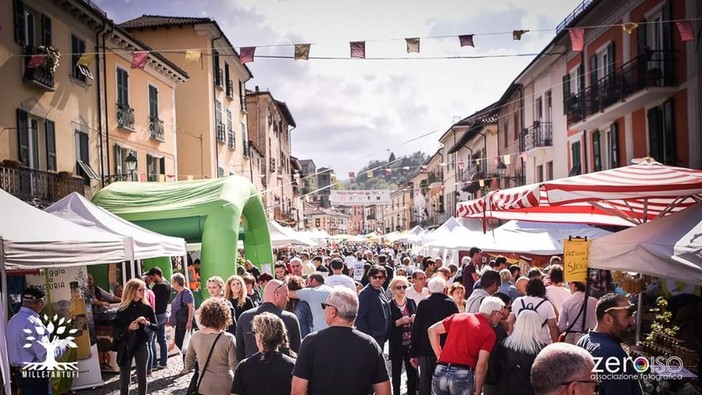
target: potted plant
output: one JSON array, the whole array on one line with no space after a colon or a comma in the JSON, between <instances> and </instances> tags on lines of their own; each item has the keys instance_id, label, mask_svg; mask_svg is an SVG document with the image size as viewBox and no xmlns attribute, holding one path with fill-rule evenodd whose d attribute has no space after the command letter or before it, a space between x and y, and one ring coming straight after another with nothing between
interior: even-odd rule
<instances>
[{"instance_id":1,"label":"potted plant","mask_svg":"<svg viewBox=\"0 0 702 395\"><path fill-rule=\"evenodd\" d=\"M55 72L59 65L60 52L54 48L50 46L38 46L39 50L40 50L46 54L46 61L44 62L44 66L48 70L53 74Z\"/></svg>"},{"instance_id":2,"label":"potted plant","mask_svg":"<svg viewBox=\"0 0 702 395\"><path fill-rule=\"evenodd\" d=\"M0 162L0 163L3 167L15 169L19 169L21 167L21 163L19 161L10 159L5 159Z\"/></svg>"},{"instance_id":3,"label":"potted plant","mask_svg":"<svg viewBox=\"0 0 702 395\"><path fill-rule=\"evenodd\" d=\"M58 173L59 177L66 179L70 179L73 178L73 173L69 171L61 171Z\"/></svg>"}]
</instances>

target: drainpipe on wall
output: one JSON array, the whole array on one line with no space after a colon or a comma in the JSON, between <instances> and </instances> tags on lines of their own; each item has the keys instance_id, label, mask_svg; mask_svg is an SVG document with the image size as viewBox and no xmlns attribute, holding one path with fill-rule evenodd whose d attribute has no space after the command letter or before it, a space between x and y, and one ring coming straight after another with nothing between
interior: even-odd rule
<instances>
[{"instance_id":1,"label":"drainpipe on wall","mask_svg":"<svg viewBox=\"0 0 702 395\"><path fill-rule=\"evenodd\" d=\"M214 179L219 177L219 173L218 150L218 143L217 138L214 139L215 151L215 161L216 167L215 171L216 173L216 177L210 177ZM214 85L216 84L212 83L213 91L213 106L216 106L217 96L217 89ZM214 45L215 41L222 38L222 34L220 33L219 37L211 39L211 46L213 52L215 49ZM215 124L215 138L217 132L216 127L217 129L217 124ZM217 76L213 74L213 79L217 78ZM219 69L219 63L216 68ZM222 81L223 84L226 84L226 82ZM213 70L215 70L214 68L213 66Z\"/></svg>"},{"instance_id":2,"label":"drainpipe on wall","mask_svg":"<svg viewBox=\"0 0 702 395\"><path fill-rule=\"evenodd\" d=\"M100 148L100 185L103 189L105 185L105 167L107 167L107 177L111 177L109 164L110 158L109 151L109 118L107 114L107 99L106 56L106 34L110 31L114 29L112 20L110 22L103 25L101 31L96 31L96 40L95 44L98 55L96 58L97 63L96 67L97 71L97 90L98 112L98 128ZM105 114L105 129L102 128L102 112L100 109L102 103L101 96L101 81L105 94L104 108ZM100 66L103 70L103 78L101 79ZM103 53L103 62L100 58L99 53ZM102 46L98 45L102 37ZM106 153L103 149L107 146ZM104 134L104 145L103 142L103 132Z\"/></svg>"}]
</instances>

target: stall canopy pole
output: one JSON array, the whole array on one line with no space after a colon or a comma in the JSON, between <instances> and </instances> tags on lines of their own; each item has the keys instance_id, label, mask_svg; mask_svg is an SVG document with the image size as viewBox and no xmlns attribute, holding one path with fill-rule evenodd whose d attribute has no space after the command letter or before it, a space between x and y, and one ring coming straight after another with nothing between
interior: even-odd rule
<instances>
[{"instance_id":1,"label":"stall canopy pole","mask_svg":"<svg viewBox=\"0 0 702 395\"><path fill-rule=\"evenodd\" d=\"M2 314L2 323L0 326L0 358L1 364L0 368L2 375L4 390L4 394L11 394L10 373L10 368L6 334L5 333L5 329L9 318L7 309L8 303L8 293L7 276L4 258L4 246L3 239L0 237L0 280L2 289L0 289L0 303L2 303L0 310Z\"/></svg>"},{"instance_id":2,"label":"stall canopy pole","mask_svg":"<svg viewBox=\"0 0 702 395\"><path fill-rule=\"evenodd\" d=\"M636 335L635 340L637 345L639 344L641 336L642 316L643 296L643 292L640 292L638 295L637 313L636 322Z\"/></svg>"}]
</instances>

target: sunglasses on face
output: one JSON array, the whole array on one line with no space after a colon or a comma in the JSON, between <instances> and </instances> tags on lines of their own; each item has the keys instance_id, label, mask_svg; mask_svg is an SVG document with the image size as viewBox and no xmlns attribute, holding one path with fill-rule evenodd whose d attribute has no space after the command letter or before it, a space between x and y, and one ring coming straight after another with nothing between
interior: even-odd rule
<instances>
[{"instance_id":1,"label":"sunglasses on face","mask_svg":"<svg viewBox=\"0 0 702 395\"><path fill-rule=\"evenodd\" d=\"M405 290L409 287L406 285L399 285L394 288L397 290Z\"/></svg>"},{"instance_id":2,"label":"sunglasses on face","mask_svg":"<svg viewBox=\"0 0 702 395\"><path fill-rule=\"evenodd\" d=\"M321 303L321 306L323 310L327 308L327 307L331 307L338 310L335 306L325 303Z\"/></svg>"},{"instance_id":3,"label":"sunglasses on face","mask_svg":"<svg viewBox=\"0 0 702 395\"><path fill-rule=\"evenodd\" d=\"M383 276L371 276L371 278L377 280L381 280L381 279L383 280L387 277Z\"/></svg>"}]
</instances>

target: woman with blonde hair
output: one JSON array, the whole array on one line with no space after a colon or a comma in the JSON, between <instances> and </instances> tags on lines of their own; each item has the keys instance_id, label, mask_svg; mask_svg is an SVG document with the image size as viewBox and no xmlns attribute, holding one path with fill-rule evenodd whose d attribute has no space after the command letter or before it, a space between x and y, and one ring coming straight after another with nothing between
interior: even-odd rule
<instances>
[{"instance_id":1,"label":"woman with blonde hair","mask_svg":"<svg viewBox=\"0 0 702 395\"><path fill-rule=\"evenodd\" d=\"M491 371L498 384L492 393L497 394L529 395L534 393L530 378L531 367L538 353L546 346L541 337L541 332L543 320L539 314L532 310L522 310L518 315L512 335L497 343L491 356L488 371ZM489 390L484 393L489 395Z\"/></svg>"},{"instance_id":2,"label":"woman with blonde hair","mask_svg":"<svg viewBox=\"0 0 702 395\"><path fill-rule=\"evenodd\" d=\"M198 369L199 379L196 393L207 395L230 395L230 385L234 376L234 370L237 364L236 353L236 343L235 336L225 331L232 322L231 311L223 298L210 298L203 302L198 311L200 330L192 334L185 359L185 366L181 373L185 374L195 367Z\"/></svg>"},{"instance_id":3,"label":"woman with blonde hair","mask_svg":"<svg viewBox=\"0 0 702 395\"><path fill-rule=\"evenodd\" d=\"M390 303L391 317L392 324L389 336L389 352L392 368L392 381L393 393L400 394L402 366L404 361L407 378L407 386L408 394L415 394L418 376L417 371L410 362L409 347L411 341L412 327L417 308L416 303L413 299L407 297L406 292L409 286L409 280L404 276L395 276L390 282L388 287L392 294L392 302Z\"/></svg>"},{"instance_id":4,"label":"woman with blonde hair","mask_svg":"<svg viewBox=\"0 0 702 395\"><path fill-rule=\"evenodd\" d=\"M254 307L253 301L251 299L247 294L247 288L244 279L238 275L231 275L228 279L224 288L224 293L225 297L233 306L235 313L235 318L237 321L242 313Z\"/></svg>"},{"instance_id":5,"label":"woman with blonde hair","mask_svg":"<svg viewBox=\"0 0 702 395\"><path fill-rule=\"evenodd\" d=\"M236 327L237 321L235 317L235 312L234 308L232 304L228 299L224 299L224 291L225 283L223 279L219 276L213 276L208 279L206 284L209 295L212 297L222 298L225 302L230 310L232 321L227 330L231 334L235 335L236 331Z\"/></svg>"},{"instance_id":6,"label":"woman with blonde hair","mask_svg":"<svg viewBox=\"0 0 702 395\"><path fill-rule=\"evenodd\" d=\"M147 394L147 365L149 353L148 348L149 335L146 330L148 328L154 331L158 331L158 326L154 311L147 301L145 294L146 283L139 279L130 279L124 287L123 296L114 320L114 341L118 354L118 364L120 368L120 394L125 395L129 393L132 360L136 360L136 370L139 395Z\"/></svg>"},{"instance_id":7,"label":"woman with blonde hair","mask_svg":"<svg viewBox=\"0 0 702 395\"><path fill-rule=\"evenodd\" d=\"M281 318L271 313L265 312L254 317L252 323L252 329L255 334L256 343L259 352L240 362L236 369L231 389L232 394L262 395L275 394L287 395L291 393L292 372L295 364L294 354L289 348L287 330ZM286 356L286 352L293 354Z\"/></svg>"},{"instance_id":8,"label":"woman with blonde hair","mask_svg":"<svg viewBox=\"0 0 702 395\"><path fill-rule=\"evenodd\" d=\"M448 294L454 301L457 305L459 312L465 312L466 307L465 300L465 288L462 284L458 282L454 282L449 286L448 290Z\"/></svg>"}]
</instances>

